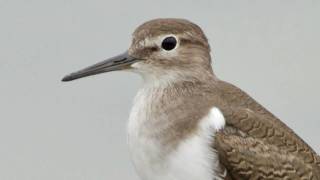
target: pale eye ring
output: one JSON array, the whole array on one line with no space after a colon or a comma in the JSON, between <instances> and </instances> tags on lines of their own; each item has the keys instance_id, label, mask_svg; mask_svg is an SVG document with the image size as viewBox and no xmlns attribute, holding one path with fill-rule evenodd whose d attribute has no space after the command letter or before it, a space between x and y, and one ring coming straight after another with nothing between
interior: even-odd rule
<instances>
[{"instance_id":1,"label":"pale eye ring","mask_svg":"<svg viewBox=\"0 0 320 180\"><path fill-rule=\"evenodd\" d=\"M163 40L161 44L161 48L167 51L173 50L176 46L177 45L177 41L175 37L171 36L167 37Z\"/></svg>"}]
</instances>

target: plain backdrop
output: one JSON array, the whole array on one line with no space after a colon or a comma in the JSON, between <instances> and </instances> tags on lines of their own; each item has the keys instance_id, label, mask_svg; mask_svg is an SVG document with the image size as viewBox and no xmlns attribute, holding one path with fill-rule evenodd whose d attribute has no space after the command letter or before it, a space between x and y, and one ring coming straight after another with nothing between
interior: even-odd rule
<instances>
[{"instance_id":1,"label":"plain backdrop","mask_svg":"<svg viewBox=\"0 0 320 180\"><path fill-rule=\"evenodd\" d=\"M222 79L235 84L247 92L280 118L317 151L320 152L320 94L319 70L320 64L320 0L270 0L266 1L254 0L233 0L229 1L205 0L192 0L176 1L168 0L154 1L92 0L88 1L72 0L0 0L0 180L77 180L138 179L130 160L126 144L126 124L133 98L142 82L138 75L125 72L116 72L83 79L69 83L59 82L64 75L126 50L130 44L131 34L136 27L147 20L160 17L175 17L189 19L202 27L209 39L212 47L213 63L216 74Z\"/></svg>"}]
</instances>

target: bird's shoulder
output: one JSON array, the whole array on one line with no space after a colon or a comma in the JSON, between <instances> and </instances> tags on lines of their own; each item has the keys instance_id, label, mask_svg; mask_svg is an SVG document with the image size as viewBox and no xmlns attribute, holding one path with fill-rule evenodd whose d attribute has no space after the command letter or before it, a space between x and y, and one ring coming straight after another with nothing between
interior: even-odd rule
<instances>
[{"instance_id":1,"label":"bird's shoulder","mask_svg":"<svg viewBox=\"0 0 320 180\"><path fill-rule=\"evenodd\" d=\"M298 136L287 126L280 120L252 98L245 92L233 85L223 81L219 81L211 88L212 90L208 97L215 97L211 99L213 106L219 107L225 118L226 124L224 130L219 132L215 137L215 148L218 150L221 161L228 171L239 177L244 177L244 179L256 177L265 178L273 177L274 179L286 177L307 177L307 179L320 179L320 157ZM288 178L291 179L298 179L296 178Z\"/></svg>"}]
</instances>

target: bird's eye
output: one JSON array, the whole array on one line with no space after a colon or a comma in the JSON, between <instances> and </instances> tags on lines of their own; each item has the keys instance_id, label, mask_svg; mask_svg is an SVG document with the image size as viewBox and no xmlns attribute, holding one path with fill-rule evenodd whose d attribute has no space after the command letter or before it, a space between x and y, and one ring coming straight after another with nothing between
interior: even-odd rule
<instances>
[{"instance_id":1,"label":"bird's eye","mask_svg":"<svg viewBox=\"0 0 320 180\"><path fill-rule=\"evenodd\" d=\"M161 47L165 50L169 51L175 48L177 43L177 41L175 37L169 36L171 37L166 37L162 42Z\"/></svg>"}]
</instances>

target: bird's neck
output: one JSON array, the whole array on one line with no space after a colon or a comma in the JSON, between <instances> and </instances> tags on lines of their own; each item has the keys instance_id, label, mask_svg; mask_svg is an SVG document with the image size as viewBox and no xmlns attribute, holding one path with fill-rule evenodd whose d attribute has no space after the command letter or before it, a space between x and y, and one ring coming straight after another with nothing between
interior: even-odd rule
<instances>
[{"instance_id":1,"label":"bird's neck","mask_svg":"<svg viewBox=\"0 0 320 180\"><path fill-rule=\"evenodd\" d=\"M175 88L182 84L186 83L190 84L199 83L205 83L209 82L213 80L216 81L217 79L212 70L210 69L205 69L187 68L189 69L177 70L174 69L170 70L161 70L153 69L153 70L146 73L146 72L141 73L142 77L143 77L144 81L142 89L145 88L150 88L156 90ZM192 86L188 87L191 88Z\"/></svg>"},{"instance_id":2,"label":"bird's neck","mask_svg":"<svg viewBox=\"0 0 320 180\"><path fill-rule=\"evenodd\" d=\"M166 147L173 147L182 139L193 133L196 129L198 121L195 121L206 115L211 105L205 103L205 90L212 89L211 86L215 81L214 76L201 77L187 76L182 77L176 74L172 75L158 77L156 80L152 79L145 79L144 85L138 92L135 98L134 105L132 109L129 121L129 133L151 139L153 138L157 140Z\"/></svg>"}]
</instances>

